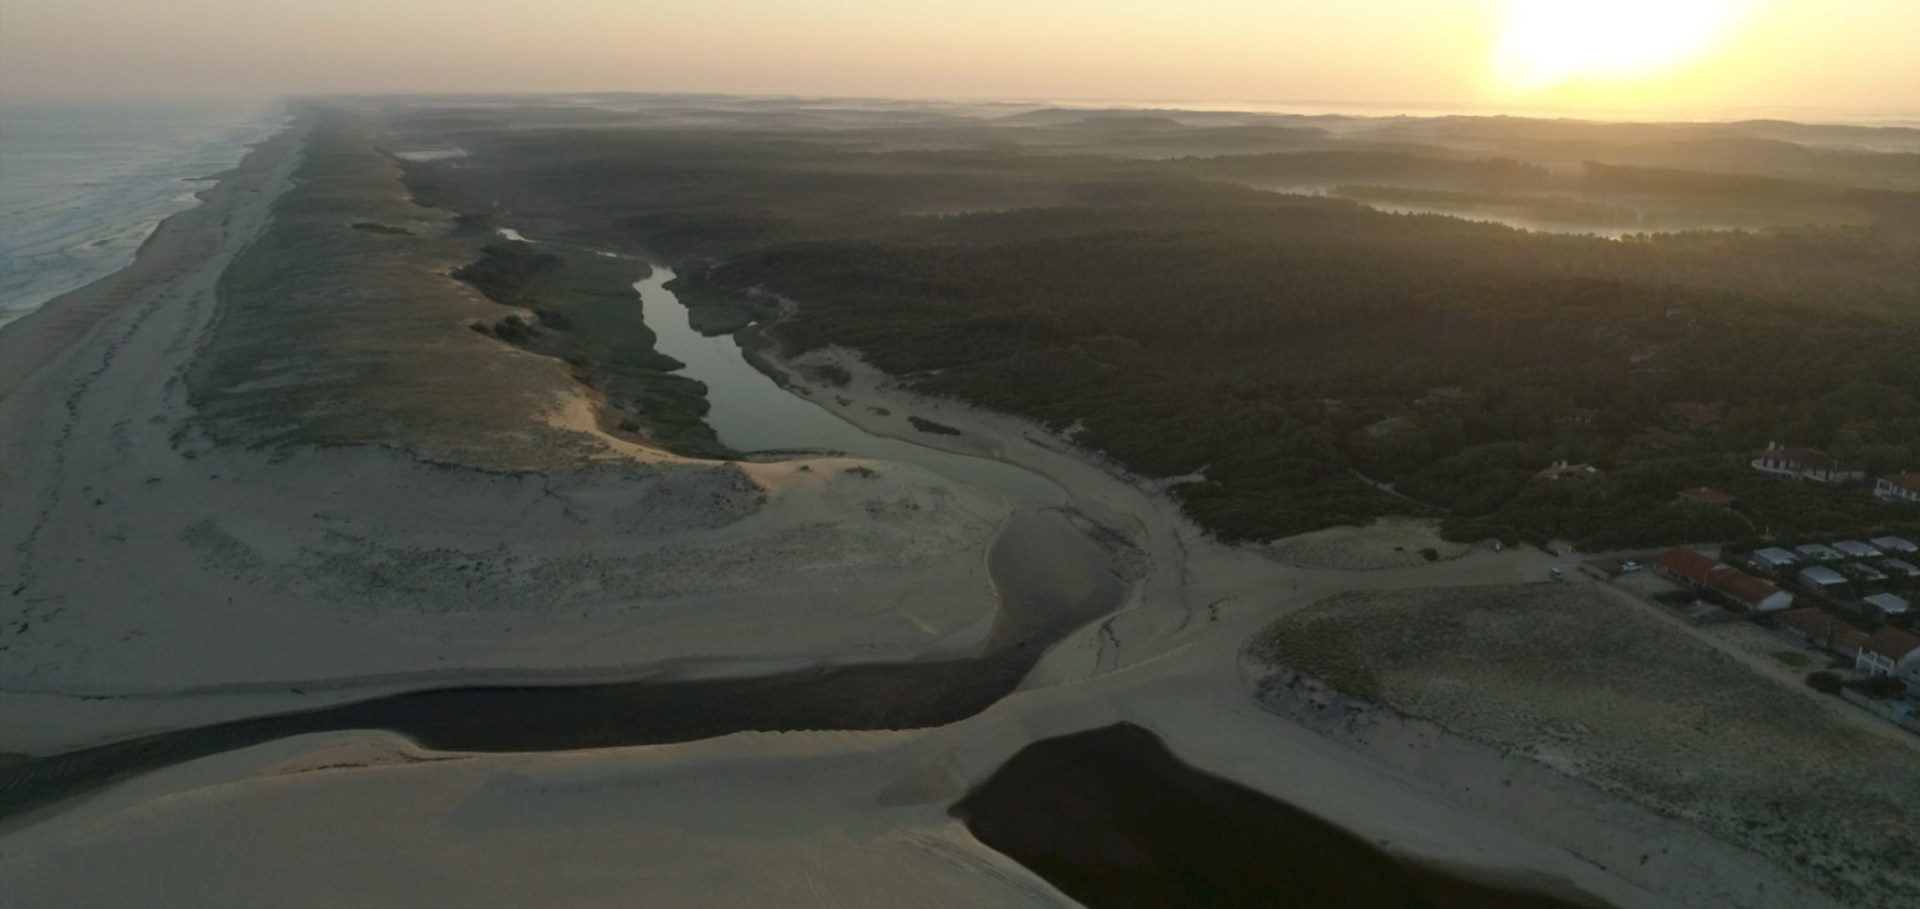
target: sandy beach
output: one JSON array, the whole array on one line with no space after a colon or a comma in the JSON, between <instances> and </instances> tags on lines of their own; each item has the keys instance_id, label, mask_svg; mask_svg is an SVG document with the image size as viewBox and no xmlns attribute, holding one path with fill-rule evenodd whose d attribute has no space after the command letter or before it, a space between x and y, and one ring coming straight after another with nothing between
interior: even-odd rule
<instances>
[{"instance_id":1,"label":"sandy beach","mask_svg":"<svg viewBox=\"0 0 1920 909\"><path fill-rule=\"evenodd\" d=\"M197 208L168 221L133 268L58 301L0 335L45 365L28 375L10 354L0 416L5 486L6 657L0 689L9 732L0 750L37 754L169 726L174 709L189 723L436 684L633 678L695 665L708 674L965 651L987 632L995 600L983 566L985 549L1010 511L1004 501L911 467L831 459L773 464L691 463L599 433L573 393L554 398L542 419L596 453L565 472L461 468L385 446L264 451L214 444L200 437L180 377L217 318L222 271L270 221L272 202L300 161L298 134L266 144Z\"/></svg>"},{"instance_id":2,"label":"sandy beach","mask_svg":"<svg viewBox=\"0 0 1920 909\"><path fill-rule=\"evenodd\" d=\"M1390 525L1259 547L1222 546L1186 520L1166 493L1028 422L913 393L843 350L774 363L797 377L791 390L870 434L1016 465L1058 486L1062 500L1046 507L1100 544L1128 591L1120 608L1049 647L1016 693L969 718L935 729L875 732L740 733L679 744L535 754L441 753L377 730L294 737L171 766L0 826L0 901L10 906L630 904L888 906L1073 905L1036 874L977 842L948 809L1022 748L1041 739L1128 721L1158 735L1181 760L1329 820L1398 857L1621 906L1838 906L1804 876L1684 819L1648 810L1542 767L1498 803L1461 794L1513 776L1511 760L1411 726L1363 746L1261 705L1246 679L1246 643L1277 620L1339 593L1534 584L1572 558L1450 547L1430 562L1431 528ZM250 449L201 436L182 376L221 321L226 267L268 228L302 158L299 130L265 145L193 210L167 222L134 267L0 331L0 575L5 575L0 752L40 756L144 733L423 688L683 676L741 676L834 663L921 660L978 650L1000 603L984 555L1024 501L910 464L836 458L741 464L680 459L601 432L591 396L552 394L524 429L564 433L583 458L563 466L460 465L391 443ZM550 362L482 341L451 320L450 359L563 376ZM441 274L421 273L418 282L445 281L449 312L474 296ZM843 368L845 384L813 383L804 366ZM956 434L923 433L910 418L936 419Z\"/></svg>"}]
</instances>

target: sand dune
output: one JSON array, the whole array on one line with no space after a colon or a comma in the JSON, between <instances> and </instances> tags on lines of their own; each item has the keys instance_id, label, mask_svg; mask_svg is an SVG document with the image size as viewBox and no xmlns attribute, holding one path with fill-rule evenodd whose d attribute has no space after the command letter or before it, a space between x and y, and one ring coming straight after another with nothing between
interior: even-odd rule
<instances>
[{"instance_id":1,"label":"sand dune","mask_svg":"<svg viewBox=\"0 0 1920 909\"><path fill-rule=\"evenodd\" d=\"M1122 608L1051 647L1014 696L942 729L877 733L740 734L677 745L524 755L439 754L377 732L298 737L186 762L0 827L0 901L9 906L304 905L1071 905L1036 875L976 843L946 809L1029 742L1124 721L1154 731L1182 760L1318 814L1398 853L1492 877L1521 876L1628 906L1718 905L1737 892L1751 906L1829 905L1806 879L1680 822L1544 777L1529 803L1492 811L1455 793L1452 784L1497 785L1506 765L1481 753L1452 756L1447 784L1260 709L1241 675L1245 642L1278 618L1337 592L1537 582L1558 561L1535 551L1454 553L1438 564L1384 556L1418 534L1349 532L1343 542L1380 556L1363 566L1221 546L1196 530L1165 495L1034 425L912 393L842 352L828 352L852 377L843 387L794 389L868 432L1014 464L1058 484L1071 522L1103 545L1131 589ZM739 673L825 661L899 659L968 649L984 636L995 604L981 554L1014 506L992 491L905 464L836 459L734 465L663 457L595 432L582 399L562 398L529 430L565 433L578 462L542 470L464 467L379 444L249 450L196 435L180 376L217 315L221 271L265 225L296 161L284 144L252 161L263 191L217 200L208 255L149 277L85 337L0 398L0 575L7 577L0 685L0 751L46 753L140 732L431 685L686 673ZM1636 862L1647 842L1671 843L1686 864ZM937 420L958 435L916 433L908 416Z\"/></svg>"}]
</instances>

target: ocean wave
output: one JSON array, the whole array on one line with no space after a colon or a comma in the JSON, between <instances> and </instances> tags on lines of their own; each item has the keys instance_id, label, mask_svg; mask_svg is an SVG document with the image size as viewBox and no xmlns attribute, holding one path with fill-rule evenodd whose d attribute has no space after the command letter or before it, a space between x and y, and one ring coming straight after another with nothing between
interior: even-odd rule
<instances>
[{"instance_id":1,"label":"ocean wave","mask_svg":"<svg viewBox=\"0 0 1920 909\"><path fill-rule=\"evenodd\" d=\"M0 105L0 259L0 326L23 317L52 299L127 266L151 232L165 217L196 204L195 193L211 184L210 177L239 163L248 146L269 136L286 123L285 108L276 104L128 105L124 104Z\"/></svg>"}]
</instances>

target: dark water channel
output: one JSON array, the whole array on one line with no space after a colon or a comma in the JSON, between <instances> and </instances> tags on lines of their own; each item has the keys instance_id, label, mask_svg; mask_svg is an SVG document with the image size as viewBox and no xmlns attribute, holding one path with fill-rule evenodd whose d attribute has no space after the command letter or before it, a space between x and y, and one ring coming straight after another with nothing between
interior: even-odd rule
<instances>
[{"instance_id":1,"label":"dark water channel","mask_svg":"<svg viewBox=\"0 0 1920 909\"><path fill-rule=\"evenodd\" d=\"M825 667L751 678L654 681L566 686L472 687L413 692L296 713L251 718L170 732L0 766L0 818L19 815L162 767L299 734L368 729L393 731L438 751L535 752L690 741L743 731L858 730L921 728L945 725L973 715L1014 691L1048 645L1079 626L1116 609L1126 589L1101 552L1056 511L1019 516L1000 534L988 562L1002 599L983 654L971 658Z\"/></svg>"},{"instance_id":2,"label":"dark water channel","mask_svg":"<svg viewBox=\"0 0 1920 909\"><path fill-rule=\"evenodd\" d=\"M1177 909L1181 907L1291 907L1295 909L1493 909L1605 907L1591 898L1504 888L1400 861L1372 843L1307 812L1185 764L1148 731L1128 723L1038 742L1024 749L952 809L981 842L1017 860L1090 909Z\"/></svg>"}]
</instances>

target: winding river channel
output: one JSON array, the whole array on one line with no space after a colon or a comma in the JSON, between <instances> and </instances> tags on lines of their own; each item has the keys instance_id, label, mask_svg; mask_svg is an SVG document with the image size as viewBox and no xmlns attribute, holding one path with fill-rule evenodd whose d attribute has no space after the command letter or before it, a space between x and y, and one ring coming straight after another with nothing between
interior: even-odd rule
<instances>
[{"instance_id":1,"label":"winding river channel","mask_svg":"<svg viewBox=\"0 0 1920 909\"><path fill-rule=\"evenodd\" d=\"M706 383L711 407L707 417L724 442L740 450L830 450L867 458L910 463L1008 499L1015 513L992 545L987 565L1000 601L994 624L979 654L955 659L820 667L757 677L567 685L462 687L404 693L302 712L257 717L169 732L13 763L0 770L0 818L23 814L159 768L294 735L360 729L392 731L436 750L527 752L681 742L745 731L902 729L945 725L973 715L1014 691L1046 649L1075 628L1117 609L1127 590L1105 553L1063 516L1067 493L1050 479L1006 463L873 436L782 387L748 363L732 337L704 337L691 330L686 309L665 286L674 273L661 267L637 286L661 351L688 365L682 374Z\"/></svg>"},{"instance_id":2,"label":"winding river channel","mask_svg":"<svg viewBox=\"0 0 1920 909\"><path fill-rule=\"evenodd\" d=\"M675 275L663 267L636 285L660 351L686 364L683 374L706 383L710 423L725 445L746 452L826 451L917 466L1007 500L1013 511L986 557L999 605L992 628L976 654L955 658L822 666L753 677L648 679L599 684L455 687L390 695L300 712L261 716L156 734L0 766L0 829L141 773L302 733L391 730L435 751L536 752L683 742L746 731L909 729L948 725L975 715L1016 690L1051 644L1121 606L1128 589L1107 553L1070 520L1072 497L1053 480L1012 464L869 434L754 369L732 337L703 337L691 329L686 309L666 286ZM1425 905L1438 907L1575 906L1537 893L1501 890L1408 864L1333 825L1253 791L1186 766L1144 729L1117 726L1033 743L953 809L977 835L1089 906L1264 904L1283 894L1285 904L1328 909L1356 905Z\"/></svg>"}]
</instances>

